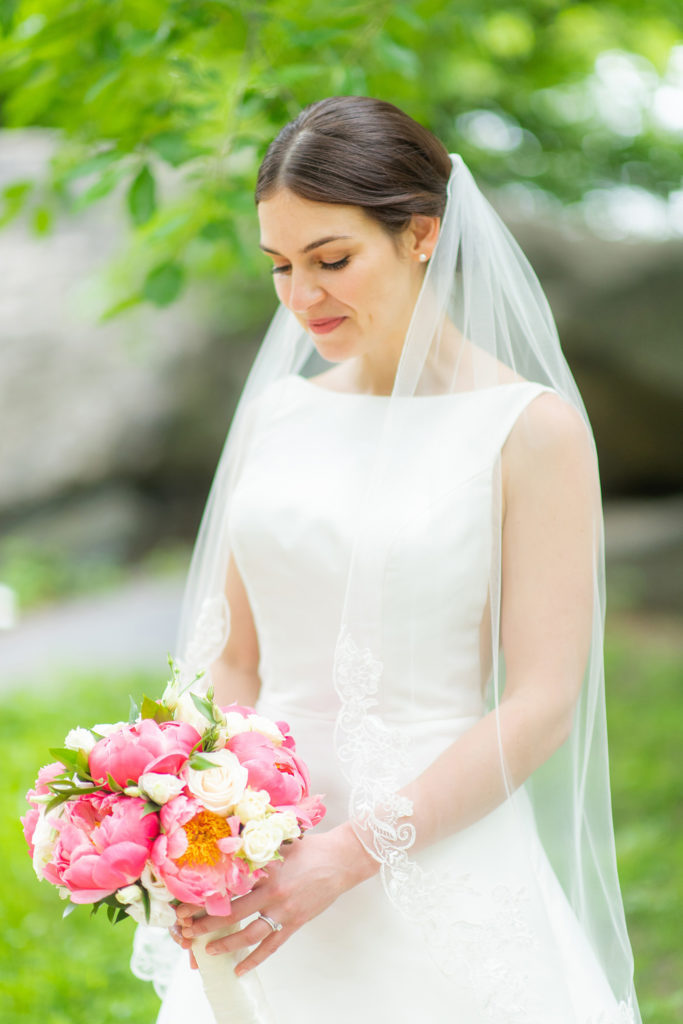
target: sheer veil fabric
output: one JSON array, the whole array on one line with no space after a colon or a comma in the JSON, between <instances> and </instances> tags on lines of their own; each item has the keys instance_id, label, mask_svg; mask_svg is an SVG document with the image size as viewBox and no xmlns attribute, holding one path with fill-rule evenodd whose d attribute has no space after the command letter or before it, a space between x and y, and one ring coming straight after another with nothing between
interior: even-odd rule
<instances>
[{"instance_id":1,"label":"sheer veil fabric","mask_svg":"<svg viewBox=\"0 0 683 1024\"><path fill-rule=\"evenodd\" d=\"M633 983L633 966L618 882L610 801L603 673L603 638L605 585L602 514L594 444L585 409L561 350L551 310L532 268L457 154L453 154L445 213L406 336L391 393L382 399L382 418L364 485L364 499L352 508L353 542L334 658L333 684L339 697L335 753L351 787L349 814L361 842L379 863L386 896L421 932L441 970L452 980L455 1008L461 990L465 1006L474 995L497 1021L536 1021L533 1004L523 1004L530 943L543 945L545 981L560 990L566 985L562 950L548 918L538 847L529 842L529 820L614 994L616 1013L578 1022L567 999L566 1024L641 1024ZM525 387L530 381L571 407L584 427L595 470L586 558L592 577L592 614L587 614L582 683L569 736L523 784L514 781L500 715L505 689L505 655L500 641L503 581L503 456L497 455L494 472L490 554L479 631L481 686L486 711L497 723L499 773L505 792L500 858L515 858L521 880L512 892L481 893L454 863L450 875L430 871L429 857L420 856L412 802L401 790L425 767L416 764L409 736L396 718L388 638L401 637L401 658L409 664L413 640L408 623L398 621L384 584L390 545L382 543L383 509L404 501L406 527L429 506L430 479L421 478L415 459L405 461L411 475L398 490L396 468L407 449L402 405L440 396L442 401L485 401L499 388ZM177 650L185 679L208 669L223 649L230 627L230 610L223 590L231 551L228 514L235 485L249 457L250 441L272 413L281 378L306 373L317 352L310 337L284 307L277 309L244 388L219 463L195 547L185 593ZM160 981L168 949L154 931L140 930L135 972ZM535 416L522 415L515 426L517 442L532 455L542 441ZM415 551L392 552L391 572L415 573ZM423 714L421 679L415 678L410 695L415 721ZM500 920L515 920L516 947L506 948ZM478 475L476 464L457 482L466 498L468 482ZM443 445L443 475L454 473Z\"/></svg>"}]
</instances>

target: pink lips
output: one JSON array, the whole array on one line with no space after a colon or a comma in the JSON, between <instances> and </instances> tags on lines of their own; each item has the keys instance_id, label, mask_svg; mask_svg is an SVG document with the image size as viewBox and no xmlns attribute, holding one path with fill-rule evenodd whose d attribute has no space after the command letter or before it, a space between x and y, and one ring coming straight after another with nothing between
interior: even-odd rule
<instances>
[{"instance_id":1,"label":"pink lips","mask_svg":"<svg viewBox=\"0 0 683 1024\"><path fill-rule=\"evenodd\" d=\"M332 318L316 320L309 320L309 326L312 331L317 334L325 334L329 333L338 327L346 318L344 317L339 317L335 318Z\"/></svg>"}]
</instances>

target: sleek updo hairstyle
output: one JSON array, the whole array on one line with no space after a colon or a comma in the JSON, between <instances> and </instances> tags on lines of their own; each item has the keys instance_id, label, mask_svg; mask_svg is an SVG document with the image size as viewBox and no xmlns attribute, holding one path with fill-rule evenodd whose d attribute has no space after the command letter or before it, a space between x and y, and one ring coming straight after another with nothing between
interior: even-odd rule
<instances>
[{"instance_id":1,"label":"sleek updo hairstyle","mask_svg":"<svg viewBox=\"0 0 683 1024\"><path fill-rule=\"evenodd\" d=\"M391 103L367 97L340 96L323 99L307 107L292 121L285 125L270 145L259 170L255 194L256 203L269 198L281 188L286 188L300 197L312 201L361 207L392 236L400 234L408 225L413 214L442 217L446 202L446 189L452 166L447 150L432 133Z\"/></svg>"}]
</instances>

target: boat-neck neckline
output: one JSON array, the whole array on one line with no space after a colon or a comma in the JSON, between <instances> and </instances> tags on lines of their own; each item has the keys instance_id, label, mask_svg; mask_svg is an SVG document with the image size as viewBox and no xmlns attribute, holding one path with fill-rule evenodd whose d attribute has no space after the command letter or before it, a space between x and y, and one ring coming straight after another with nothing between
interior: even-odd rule
<instances>
[{"instance_id":1,"label":"boat-neck neckline","mask_svg":"<svg viewBox=\"0 0 683 1024\"><path fill-rule=\"evenodd\" d=\"M305 385L309 391L319 392L323 396L328 395L346 399L366 399L378 402L387 401L393 397L404 400L409 399L440 399L469 396L506 388L526 386L534 386L545 388L546 386L534 381L511 381L506 383L493 385L468 391L451 392L431 395L401 395L397 396L366 393L339 391L324 387L299 374L291 374L290 378L297 380Z\"/></svg>"}]
</instances>

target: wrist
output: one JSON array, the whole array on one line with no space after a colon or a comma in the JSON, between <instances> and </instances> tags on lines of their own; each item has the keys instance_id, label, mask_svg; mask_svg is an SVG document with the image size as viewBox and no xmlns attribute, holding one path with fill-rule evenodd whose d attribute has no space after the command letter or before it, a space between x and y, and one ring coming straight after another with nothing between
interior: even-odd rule
<instances>
[{"instance_id":1,"label":"wrist","mask_svg":"<svg viewBox=\"0 0 683 1024\"><path fill-rule=\"evenodd\" d=\"M356 834L350 821L347 821L331 830L338 847L342 868L348 878L348 889L354 886L378 873L380 865L366 849Z\"/></svg>"}]
</instances>

